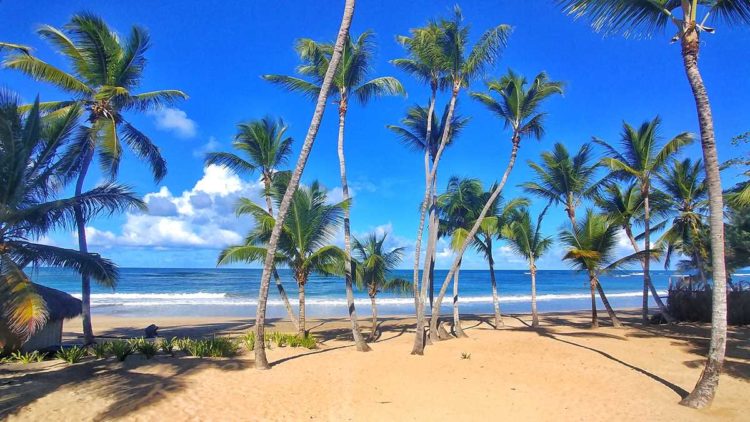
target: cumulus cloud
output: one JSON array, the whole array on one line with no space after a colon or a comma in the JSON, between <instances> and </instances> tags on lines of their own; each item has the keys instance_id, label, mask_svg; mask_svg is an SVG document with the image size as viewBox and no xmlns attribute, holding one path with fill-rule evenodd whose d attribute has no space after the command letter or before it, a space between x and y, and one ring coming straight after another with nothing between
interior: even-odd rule
<instances>
[{"instance_id":1,"label":"cumulus cloud","mask_svg":"<svg viewBox=\"0 0 750 422\"><path fill-rule=\"evenodd\" d=\"M150 111L149 114L154 117L156 127L162 130L174 132L178 137L185 138L193 138L196 134L197 125L194 121L187 117L187 113L180 109L164 107L154 111Z\"/></svg>"},{"instance_id":2,"label":"cumulus cloud","mask_svg":"<svg viewBox=\"0 0 750 422\"><path fill-rule=\"evenodd\" d=\"M211 136L205 144L198 148L193 150L193 156L197 158L202 158L209 152L213 152L218 150L221 144L217 141L215 137Z\"/></svg>"},{"instance_id":3,"label":"cumulus cloud","mask_svg":"<svg viewBox=\"0 0 750 422\"><path fill-rule=\"evenodd\" d=\"M239 197L246 197L258 202L260 198L262 184L258 182L246 182L224 167L216 166L209 166L204 169L203 176L197 181L192 189L184 191L178 195L173 194L166 185L156 192L145 195L144 199L150 210L146 213L128 213L119 234L98 229L92 226L86 228L90 244L106 247L121 246L171 248L191 247L210 248L214 249L241 242L251 223L249 218L237 219L233 209Z\"/></svg>"}]
</instances>

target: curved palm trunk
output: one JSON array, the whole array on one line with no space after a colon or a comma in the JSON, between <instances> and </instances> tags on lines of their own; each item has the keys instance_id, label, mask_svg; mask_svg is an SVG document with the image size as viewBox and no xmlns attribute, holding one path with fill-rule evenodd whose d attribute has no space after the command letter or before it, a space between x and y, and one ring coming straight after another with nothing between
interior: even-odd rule
<instances>
[{"instance_id":1,"label":"curved palm trunk","mask_svg":"<svg viewBox=\"0 0 750 422\"><path fill-rule=\"evenodd\" d=\"M352 282L351 251L350 216L349 206L344 208L344 235L345 257L344 269L345 273L345 286L349 318L351 323L353 337L357 350L364 352L372 350L367 344L360 330L357 317L354 301ZM339 160L343 201L349 201L349 196L344 149L344 140L345 120L347 109L347 103L346 90L342 88L339 106L338 156Z\"/></svg>"},{"instance_id":2,"label":"curved palm trunk","mask_svg":"<svg viewBox=\"0 0 750 422\"><path fill-rule=\"evenodd\" d=\"M299 301L299 322L298 333L300 337L304 337L306 334L306 325L305 302L305 283L299 283L299 295L298 293Z\"/></svg>"},{"instance_id":3,"label":"curved palm trunk","mask_svg":"<svg viewBox=\"0 0 750 422\"><path fill-rule=\"evenodd\" d=\"M717 389L726 349L726 327L727 322L726 285L727 280L725 266L722 186L720 177L718 157L714 135L712 114L707 92L698 67L699 38L694 21L682 36L682 54L685 71L695 99L701 135L701 139L709 198L709 225L710 229L713 287L712 323L710 344L705 368L692 392L680 403L697 409L710 405Z\"/></svg>"},{"instance_id":4,"label":"curved palm trunk","mask_svg":"<svg viewBox=\"0 0 750 422\"><path fill-rule=\"evenodd\" d=\"M278 216L270 237L260 284L258 304L256 312L255 337L255 369L270 369L266 356L264 332L268 293L271 274L274 267L274 259L282 227L288 212L292 197L296 190L317 134L324 112L333 77L340 61L344 44L350 28L355 6L355 0L346 0L342 19L333 52L317 100L315 110L298 159L287 189L279 207Z\"/></svg>"},{"instance_id":5,"label":"curved palm trunk","mask_svg":"<svg viewBox=\"0 0 750 422\"><path fill-rule=\"evenodd\" d=\"M429 145L425 145L424 157L425 177L425 194L421 205L420 214L420 220L415 245L415 253L413 269L413 288L415 297L416 317L415 339L411 355L423 355L425 342L425 306L427 291L427 286L423 284L420 291L419 278L419 268L422 238L424 229L424 223L433 183L432 182L430 166L430 154ZM436 88L433 88L430 99L428 110L426 136L425 138L428 142L431 137L432 121L432 115L434 111L436 92ZM428 251L426 251L426 259L430 256Z\"/></svg>"},{"instance_id":6,"label":"curved palm trunk","mask_svg":"<svg viewBox=\"0 0 750 422\"><path fill-rule=\"evenodd\" d=\"M463 330L461 326L460 319L460 314L458 305L459 297L459 279L460 267L454 274L453 293L453 317L454 333L456 337L468 337Z\"/></svg>"},{"instance_id":7,"label":"curved palm trunk","mask_svg":"<svg viewBox=\"0 0 750 422\"><path fill-rule=\"evenodd\" d=\"M596 294L596 288L597 284L595 277L592 273L589 273L590 283L590 287L591 307L592 315L591 328L599 328L597 311Z\"/></svg>"},{"instance_id":8,"label":"curved palm trunk","mask_svg":"<svg viewBox=\"0 0 750 422\"><path fill-rule=\"evenodd\" d=\"M616 315L608 300L602 287L598 280L598 278L594 278L594 282L599 295L606 310L608 314L612 321L614 328L620 328L623 326L622 324Z\"/></svg>"},{"instance_id":9,"label":"curved palm trunk","mask_svg":"<svg viewBox=\"0 0 750 422\"><path fill-rule=\"evenodd\" d=\"M81 274L81 281L82 323L84 344L92 344L95 340L92 326L90 305L91 287L90 277L86 274ZM85 220L80 206L74 206L74 217L76 222L79 247L79 251L83 253L88 253L87 240L85 229ZM85 153L82 164L76 183L75 190L75 197L81 196L84 181L91 163L93 156L93 149L89 148Z\"/></svg>"},{"instance_id":10,"label":"curved palm trunk","mask_svg":"<svg viewBox=\"0 0 750 422\"><path fill-rule=\"evenodd\" d=\"M660 311L662 316L666 319L669 324L675 322L674 318L668 313L666 306L659 295L649 277L648 282L648 288L658 307ZM623 227L636 253L640 251L630 226L626 224ZM644 275L646 274L645 267L642 261L642 267L644 270Z\"/></svg>"},{"instance_id":11,"label":"curved palm trunk","mask_svg":"<svg viewBox=\"0 0 750 422\"><path fill-rule=\"evenodd\" d=\"M539 322L537 309L536 294L536 271L535 262L533 256L530 259L530 263L531 289L531 300L532 322L532 327L536 328L539 326Z\"/></svg>"},{"instance_id":12,"label":"curved palm trunk","mask_svg":"<svg viewBox=\"0 0 750 422\"><path fill-rule=\"evenodd\" d=\"M377 339L378 335L377 325L378 321L377 313L376 296L374 295L370 295L371 303L372 320L371 321L372 327L371 332L369 338L370 341L374 341Z\"/></svg>"},{"instance_id":13,"label":"curved palm trunk","mask_svg":"<svg viewBox=\"0 0 750 422\"><path fill-rule=\"evenodd\" d=\"M504 325L501 314L498 291L494 269L494 260L492 256L492 240L488 236L488 260L492 293L493 302L494 318L494 330Z\"/></svg>"},{"instance_id":14,"label":"curved palm trunk","mask_svg":"<svg viewBox=\"0 0 750 422\"><path fill-rule=\"evenodd\" d=\"M488 199L468 234L455 259L442 285L438 296L435 301L435 305L433 309L433 317L430 322L430 333L437 332L437 320L436 316L440 314L441 305L448 286L453 276L457 270L463 255L468 246L473 240L477 232L482 221L486 216L493 202L497 199L503 188L515 163L520 145L520 139L517 134L514 134L512 148L509 162L501 180ZM448 116L450 121L451 115Z\"/></svg>"}]
</instances>

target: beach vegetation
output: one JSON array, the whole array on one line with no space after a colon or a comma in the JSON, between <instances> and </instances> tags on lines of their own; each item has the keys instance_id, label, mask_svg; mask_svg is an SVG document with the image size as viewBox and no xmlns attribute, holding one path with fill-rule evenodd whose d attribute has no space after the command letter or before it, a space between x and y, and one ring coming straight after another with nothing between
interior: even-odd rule
<instances>
[{"instance_id":1,"label":"beach vegetation","mask_svg":"<svg viewBox=\"0 0 750 422\"><path fill-rule=\"evenodd\" d=\"M41 362L46 358L47 354L34 350L36 351L26 352L16 351L10 354L9 359L14 362L25 364Z\"/></svg>"},{"instance_id":2,"label":"beach vegetation","mask_svg":"<svg viewBox=\"0 0 750 422\"><path fill-rule=\"evenodd\" d=\"M111 346L109 342L103 342L99 343L96 343L90 346L90 350L97 359L103 359L108 357L111 353Z\"/></svg>"},{"instance_id":3,"label":"beach vegetation","mask_svg":"<svg viewBox=\"0 0 750 422\"><path fill-rule=\"evenodd\" d=\"M79 362L89 354L87 348L78 346L73 346L71 347L63 347L55 354L55 358L63 360L70 364L74 364Z\"/></svg>"},{"instance_id":4,"label":"beach vegetation","mask_svg":"<svg viewBox=\"0 0 750 422\"><path fill-rule=\"evenodd\" d=\"M160 339L159 345L160 349L165 353L170 354L168 355L174 356L174 349L177 348L178 339L175 337L168 338L167 337Z\"/></svg>"},{"instance_id":5,"label":"beach vegetation","mask_svg":"<svg viewBox=\"0 0 750 422\"><path fill-rule=\"evenodd\" d=\"M188 355L202 358L205 357L231 357L237 354L239 347L239 343L233 339L225 337L215 337L208 339L194 339L186 338L182 339L182 348Z\"/></svg>"},{"instance_id":6,"label":"beach vegetation","mask_svg":"<svg viewBox=\"0 0 750 422\"><path fill-rule=\"evenodd\" d=\"M135 351L131 342L123 340L115 340L109 343L110 347L111 353L115 356L118 361L122 362L126 360L128 356L134 353Z\"/></svg>"},{"instance_id":7,"label":"beach vegetation","mask_svg":"<svg viewBox=\"0 0 750 422\"><path fill-rule=\"evenodd\" d=\"M155 356L159 349L159 345L155 342L141 337L139 338L131 339L130 341L132 346L134 350L144 355L148 360Z\"/></svg>"}]
</instances>

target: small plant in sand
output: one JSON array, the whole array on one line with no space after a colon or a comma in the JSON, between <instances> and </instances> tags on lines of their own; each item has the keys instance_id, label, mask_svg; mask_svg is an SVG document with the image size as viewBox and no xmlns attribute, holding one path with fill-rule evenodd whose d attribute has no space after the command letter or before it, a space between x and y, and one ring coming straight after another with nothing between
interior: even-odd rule
<instances>
[{"instance_id":1,"label":"small plant in sand","mask_svg":"<svg viewBox=\"0 0 750 422\"><path fill-rule=\"evenodd\" d=\"M97 359L103 359L107 357L111 354L111 347L109 342L105 342L92 345L90 350Z\"/></svg>"},{"instance_id":2,"label":"small plant in sand","mask_svg":"<svg viewBox=\"0 0 750 422\"><path fill-rule=\"evenodd\" d=\"M159 348L157 344L146 339L141 337L133 340L134 349L145 356L148 360L155 356Z\"/></svg>"},{"instance_id":3,"label":"small plant in sand","mask_svg":"<svg viewBox=\"0 0 750 422\"><path fill-rule=\"evenodd\" d=\"M160 347L162 351L171 355L174 356L174 350L178 341L179 340L175 337L171 337L173 338L162 338L160 342Z\"/></svg>"},{"instance_id":4,"label":"small plant in sand","mask_svg":"<svg viewBox=\"0 0 750 422\"><path fill-rule=\"evenodd\" d=\"M463 352L461 354L461 359L463 360L467 360L471 359L471 353Z\"/></svg>"},{"instance_id":5,"label":"small plant in sand","mask_svg":"<svg viewBox=\"0 0 750 422\"><path fill-rule=\"evenodd\" d=\"M110 349L112 354L116 357L118 361L125 361L126 358L134 352L133 346L127 341L117 340L110 343Z\"/></svg>"},{"instance_id":6,"label":"small plant in sand","mask_svg":"<svg viewBox=\"0 0 750 422\"><path fill-rule=\"evenodd\" d=\"M61 348L55 355L56 359L60 359L70 364L74 364L80 362L88 353L86 348L77 346L66 348Z\"/></svg>"},{"instance_id":7,"label":"small plant in sand","mask_svg":"<svg viewBox=\"0 0 750 422\"><path fill-rule=\"evenodd\" d=\"M244 344L248 351L252 351L254 350L255 342L255 332L251 331L242 336L240 340Z\"/></svg>"},{"instance_id":8,"label":"small plant in sand","mask_svg":"<svg viewBox=\"0 0 750 422\"><path fill-rule=\"evenodd\" d=\"M41 353L37 351L22 353L21 351L17 351L12 353L10 357L11 361L18 362L24 364L28 364L34 362L39 362L43 361L47 354Z\"/></svg>"}]
</instances>

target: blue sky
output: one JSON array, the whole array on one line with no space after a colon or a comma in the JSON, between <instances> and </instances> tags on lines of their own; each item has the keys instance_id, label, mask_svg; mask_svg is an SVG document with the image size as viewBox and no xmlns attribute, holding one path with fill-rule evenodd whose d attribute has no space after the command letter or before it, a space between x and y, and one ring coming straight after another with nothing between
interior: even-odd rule
<instances>
[{"instance_id":1,"label":"blue sky","mask_svg":"<svg viewBox=\"0 0 750 422\"><path fill-rule=\"evenodd\" d=\"M119 179L144 196L152 208L148 215L119 215L93 221L89 227L92 247L126 267L213 267L218 248L238 240L251 223L235 219L231 206L238 196L258 197L256 179L247 175L240 178L219 168L203 170L204 151L228 149L238 122L270 115L284 118L294 139L294 162L311 117L313 104L297 95L284 92L259 78L266 73L291 74L298 63L292 44L301 36L323 41L332 40L338 28L343 2L259 1L192 2L176 1L145 2L41 1L0 0L0 40L32 45L40 57L63 68L67 64L34 34L35 26L44 23L62 27L73 13L86 10L100 15L117 31L124 34L134 23L149 29L152 44L141 90L178 88L191 97L169 109L129 118L160 146L169 164L169 175L157 186L144 166L129 155L122 164ZM551 1L512 1L462 2L465 19L471 26L474 40L486 29L503 22L515 29L498 65L488 71L487 78L499 76L509 67L530 77L542 70L567 84L565 95L547 102L547 134L541 141L527 140L503 195L508 199L522 194L516 185L531 178L527 163L559 141L574 150L594 136L616 143L623 121L637 124L658 114L663 118L662 136L698 130L693 100L681 64L678 44L669 44L670 30L652 39L632 40L596 35L584 21L576 22L561 13ZM385 125L398 123L409 105L427 103L428 89L387 63L405 54L393 37L449 12L454 1L387 1L358 1L351 33L356 35L369 28L377 34L378 52L372 76L396 76L408 90L408 98L382 98L365 107L350 106L346 135L348 175L355 194L351 224L356 235L373 230L391 230L392 244L412 248L418 221L418 206L423 190L422 156L401 146ZM715 35L704 36L700 64L712 102L720 159L725 160L747 152L745 147L730 147L730 137L750 130L750 84L746 76L750 73L750 33L747 28L730 29L720 24ZM487 186L500 177L507 163L510 144L500 121L462 93L459 111L472 121L445 155L440 167L441 189L450 175L480 178ZM329 106L302 181L321 180L336 196L339 178L336 150L336 115ZM0 85L7 86L30 102L38 93L43 100L66 99L65 94L15 72L0 69ZM544 222L544 232L553 236L566 221L563 209L555 208ZM502 247L495 253L499 268L523 268L526 264ZM560 260L561 250L558 245L539 263L541 268L567 268ZM57 232L45 240L60 245L74 247L74 236L68 232ZM464 260L465 268L486 268L481 258L472 252ZM452 256L442 243L437 267L448 267ZM734 184L736 172L723 173L725 187ZM103 180L96 171L87 178L91 186ZM685 150L685 155L700 157L697 144ZM475 82L470 90L483 90L482 80ZM538 201L531 206L534 213L542 209ZM447 99L444 94L437 105L441 110ZM402 267L410 268L411 252Z\"/></svg>"}]
</instances>

